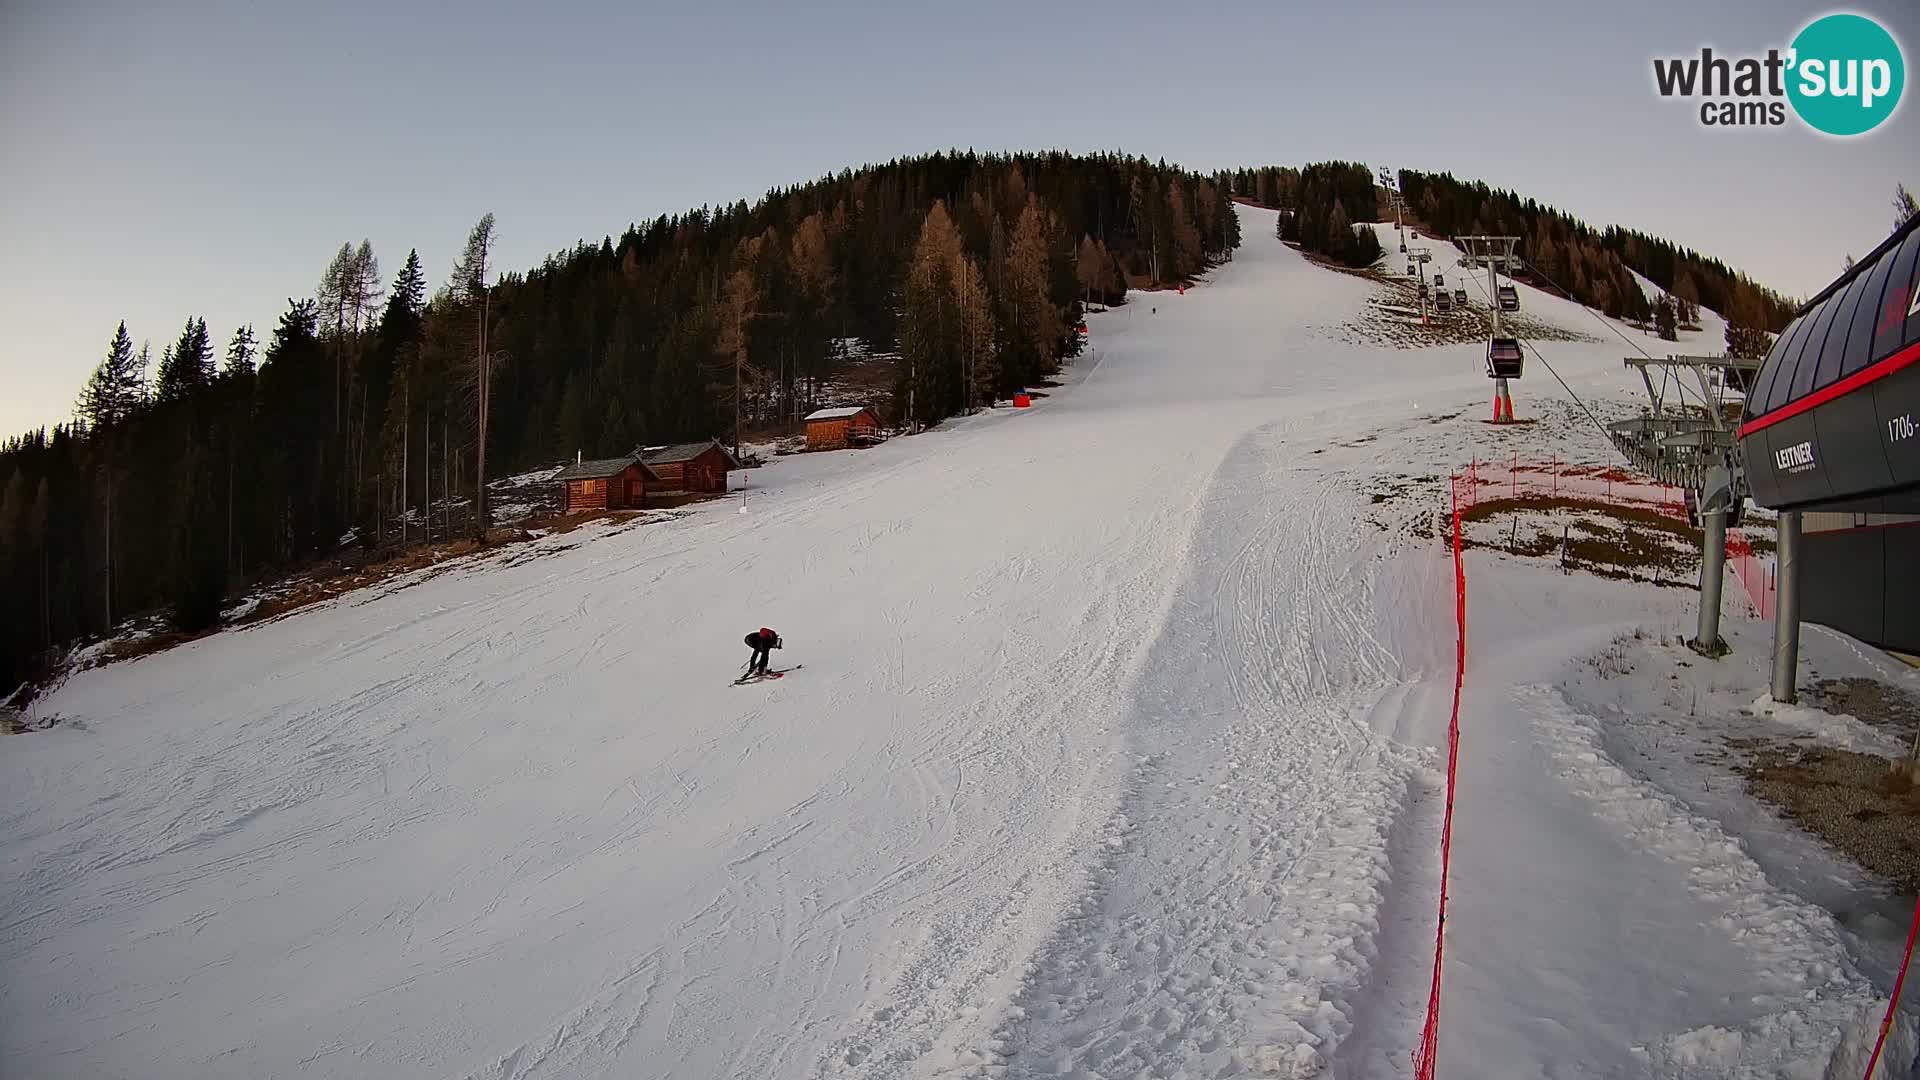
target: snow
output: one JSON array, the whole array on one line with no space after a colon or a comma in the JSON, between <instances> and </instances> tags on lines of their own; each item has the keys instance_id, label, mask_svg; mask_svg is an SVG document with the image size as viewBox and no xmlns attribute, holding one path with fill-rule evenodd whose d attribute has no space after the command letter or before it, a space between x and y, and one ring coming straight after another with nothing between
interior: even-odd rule
<instances>
[{"instance_id":1,"label":"snow","mask_svg":"<svg viewBox=\"0 0 1920 1080\"><path fill-rule=\"evenodd\" d=\"M1316 266L1274 239L1271 213L1242 207L1245 248L1193 288L1089 316L1090 349L1034 409L993 409L858 454L783 456L751 474L751 498L549 537L140 659L83 671L33 708L72 722L1 743L0 1070L10 1075L594 1077L1402 1076L1420 1027L1431 963L1454 621L1451 560L1428 528L1452 464L1538 446L1599 460L1606 445L1549 377L1515 387L1524 428L1486 427L1480 345L1381 348L1342 337L1377 287ZM1688 593L1594 579L1479 550L1469 553L1469 653L1440 1060L1442 1075L1817 1075L1870 1038L1888 982L1884 938L1833 917L1831 883L1820 898L1778 870L1787 831L1733 794L1698 804L1683 792L1705 774L1682 757L1650 770L1600 701L1650 702L1656 665L1602 693L1579 665L1635 626L1683 622ZM1617 340L1583 308L1522 288L1533 316L1608 340L1540 346L1581 396L1622 408L1634 389ZM746 628L783 626L794 677L736 688ZM1743 676L1714 699L1750 705L1760 686ZM1369 489L1403 477L1419 494L1381 503ZM1728 613L1737 657L1754 652L1750 628Z\"/></svg>"},{"instance_id":2,"label":"snow","mask_svg":"<svg viewBox=\"0 0 1920 1080\"><path fill-rule=\"evenodd\" d=\"M1502 284L1514 284L1521 298L1522 313L1569 331L1603 338L1638 353L1655 356L1677 353L1724 354L1726 321L1720 315L1704 307L1700 308L1700 330L1677 330L1677 342L1662 341L1650 328L1643 330L1543 290L1524 279L1512 279L1502 276ZM1412 229L1407 230L1408 253L1399 252L1399 240L1392 223L1370 223L1384 251L1378 268L1387 273L1404 275L1409 254L1423 250L1431 253L1425 271L1429 277L1437 270L1446 276L1446 289L1467 288L1472 306L1487 307L1487 276L1484 267L1474 270L1460 264L1466 254L1450 240L1441 240L1423 234L1415 240ZM1649 299L1657 299L1665 291L1638 273L1629 270ZM1517 253L1525 259L1524 243Z\"/></svg>"},{"instance_id":3,"label":"snow","mask_svg":"<svg viewBox=\"0 0 1920 1080\"><path fill-rule=\"evenodd\" d=\"M866 407L850 407L828 408L818 410L804 417L806 421L839 419L853 417L867 411Z\"/></svg>"}]
</instances>

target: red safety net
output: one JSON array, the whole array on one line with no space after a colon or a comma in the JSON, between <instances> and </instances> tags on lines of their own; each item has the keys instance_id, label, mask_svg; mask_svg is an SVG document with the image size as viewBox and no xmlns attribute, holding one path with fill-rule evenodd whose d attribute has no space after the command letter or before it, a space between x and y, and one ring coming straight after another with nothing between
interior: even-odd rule
<instances>
[{"instance_id":1,"label":"red safety net","mask_svg":"<svg viewBox=\"0 0 1920 1080\"><path fill-rule=\"evenodd\" d=\"M1614 466L1557 460L1528 460L1513 456L1507 459L1474 460L1454 482L1454 498L1459 509L1469 509L1489 500L1545 496L1638 507L1682 519L1688 517L1684 491ZM1743 588L1750 616L1761 619L1771 618L1775 608L1777 585L1773 558L1755 551L1750 540L1736 527L1727 530L1727 567Z\"/></svg>"}]
</instances>

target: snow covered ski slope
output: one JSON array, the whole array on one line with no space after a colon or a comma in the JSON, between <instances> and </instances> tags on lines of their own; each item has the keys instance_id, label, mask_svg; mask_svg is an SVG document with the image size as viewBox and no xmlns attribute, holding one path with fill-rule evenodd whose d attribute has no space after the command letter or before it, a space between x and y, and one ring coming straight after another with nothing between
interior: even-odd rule
<instances>
[{"instance_id":1,"label":"snow covered ski slope","mask_svg":"<svg viewBox=\"0 0 1920 1080\"><path fill-rule=\"evenodd\" d=\"M1335 332L1374 287L1310 265L1274 239L1271 213L1242 208L1245 248L1186 295L1150 294L1091 320L1092 351L1052 397L867 451L788 458L754 474L745 513L699 512L503 566L477 567L81 675L37 707L66 723L1 745L0 1075L445 1078L1403 1075L1424 1007L1437 879L1438 780L1432 746L1444 730L1453 651L1451 569L1409 512L1382 513L1368 484L1391 467L1438 474L1479 447L1485 380L1477 347L1366 348ZM735 690L743 629L778 625L806 675ZM1624 387L1618 344L1556 349L1561 372L1579 389ZM1627 1000L1615 1012L1563 1022L1688 1030ZM1583 309L1541 297L1539 318L1586 321ZM1522 416L1549 385L1544 376L1515 390ZM1497 1026L1497 1013L1461 1002L1463 1023Z\"/></svg>"}]
</instances>

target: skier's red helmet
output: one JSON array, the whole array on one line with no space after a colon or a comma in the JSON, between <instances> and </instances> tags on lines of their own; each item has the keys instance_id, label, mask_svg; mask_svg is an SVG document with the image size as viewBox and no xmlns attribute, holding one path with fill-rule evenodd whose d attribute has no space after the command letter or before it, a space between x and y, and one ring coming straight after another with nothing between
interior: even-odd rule
<instances>
[{"instance_id":1,"label":"skier's red helmet","mask_svg":"<svg viewBox=\"0 0 1920 1080\"><path fill-rule=\"evenodd\" d=\"M777 636L772 630L766 627L761 627L758 634L763 638L770 639Z\"/></svg>"}]
</instances>

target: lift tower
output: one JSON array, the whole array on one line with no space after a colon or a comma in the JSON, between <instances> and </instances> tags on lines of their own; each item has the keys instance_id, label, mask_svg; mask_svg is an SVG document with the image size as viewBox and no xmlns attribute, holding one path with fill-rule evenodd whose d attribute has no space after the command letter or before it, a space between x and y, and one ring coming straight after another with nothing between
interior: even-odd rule
<instances>
[{"instance_id":1,"label":"lift tower","mask_svg":"<svg viewBox=\"0 0 1920 1080\"><path fill-rule=\"evenodd\" d=\"M1703 532L1699 611L1696 636L1687 644L1710 657L1726 651L1718 629L1727 527L1737 523L1749 490L1742 457L1735 447L1747 387L1751 386L1762 361L1723 355L1670 355L1662 359L1643 356L1625 358L1626 366L1640 371L1651 405L1643 415L1609 425L1611 440L1636 468L1663 483L1682 488ZM1784 523L1781 532L1782 564L1797 548L1797 531L1791 538ZM1783 584L1782 609L1798 601ZM1687 399L1690 381L1698 390L1693 400Z\"/></svg>"},{"instance_id":2,"label":"lift tower","mask_svg":"<svg viewBox=\"0 0 1920 1080\"><path fill-rule=\"evenodd\" d=\"M1467 251L1470 266L1484 258L1489 276L1487 293L1492 323L1487 353L1488 376L1495 380L1494 423L1510 423L1514 420L1509 380L1520 378L1524 357L1518 338L1502 336L1501 312L1517 310L1517 292L1511 285L1501 286L1499 279L1501 268L1512 261L1519 236L1463 236L1455 239ZM1514 300L1512 307L1503 301L1509 292Z\"/></svg>"}]
</instances>

